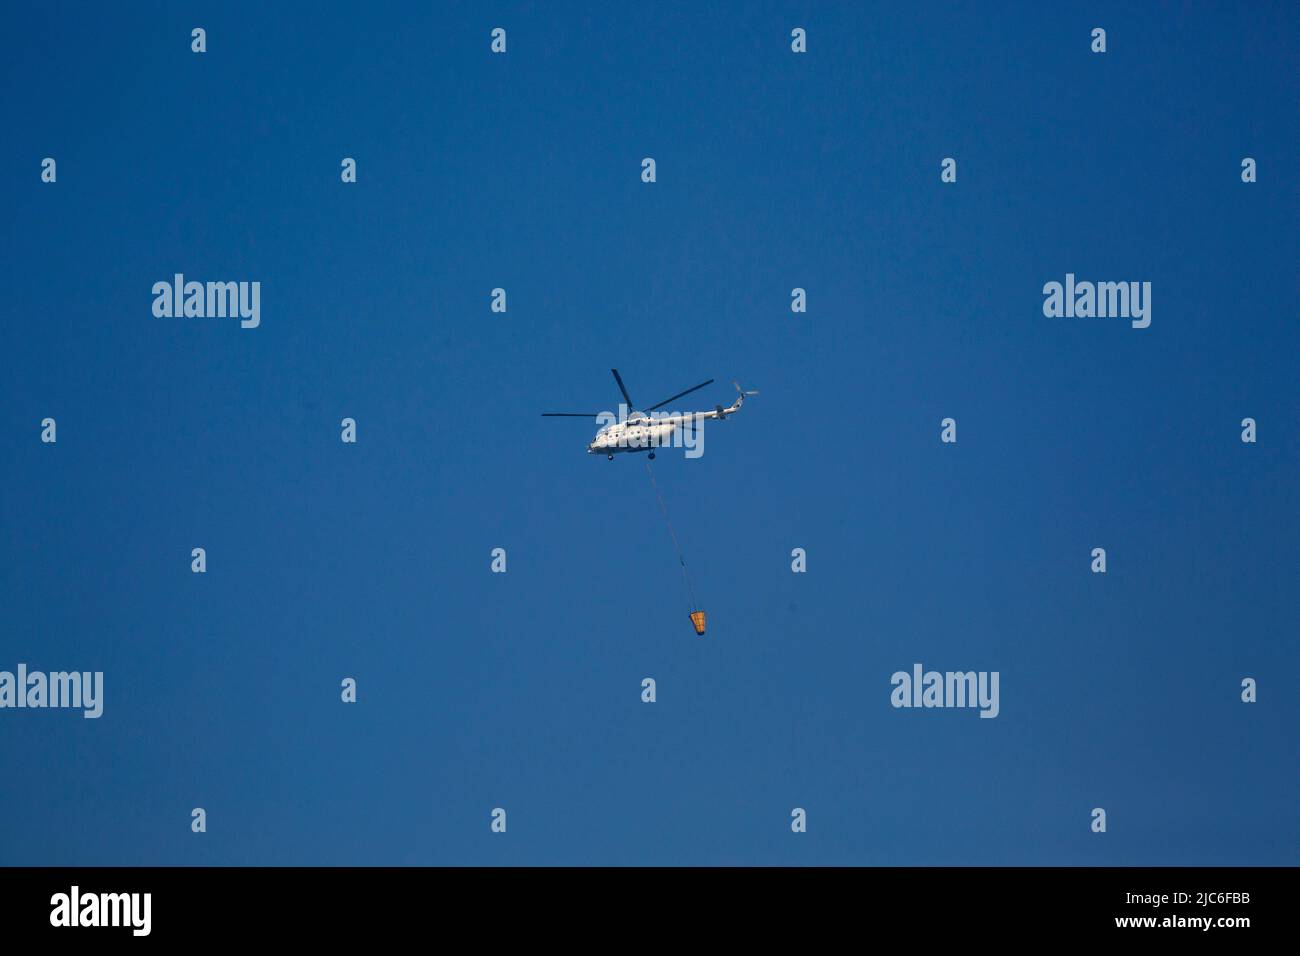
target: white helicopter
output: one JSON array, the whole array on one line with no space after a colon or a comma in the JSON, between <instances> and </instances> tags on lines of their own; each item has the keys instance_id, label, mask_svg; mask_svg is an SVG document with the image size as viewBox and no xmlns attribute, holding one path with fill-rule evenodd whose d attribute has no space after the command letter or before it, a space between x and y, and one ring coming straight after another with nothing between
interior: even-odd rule
<instances>
[{"instance_id":1,"label":"white helicopter","mask_svg":"<svg viewBox=\"0 0 1300 956\"><path fill-rule=\"evenodd\" d=\"M648 450L650 460L655 458L654 448L666 445L674 431L687 423L693 424L698 419L723 419L741 409L745 397L759 394L757 390L745 391L734 381L738 396L733 405L725 407L719 404L713 410L681 414L654 416L649 413L712 383L710 379L660 402L643 411L637 411L618 371L610 369L627 404L620 411L627 411L623 420L605 424L588 445L588 454L606 454L611 461L616 453ZM610 412L596 413L550 413L542 413L543 417L575 417L596 419L613 417Z\"/></svg>"}]
</instances>

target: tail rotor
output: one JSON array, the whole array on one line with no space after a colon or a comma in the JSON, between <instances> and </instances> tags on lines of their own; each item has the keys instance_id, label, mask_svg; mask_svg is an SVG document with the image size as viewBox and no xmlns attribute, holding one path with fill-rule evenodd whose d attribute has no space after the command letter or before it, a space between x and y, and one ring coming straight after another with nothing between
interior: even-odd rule
<instances>
[{"instance_id":1,"label":"tail rotor","mask_svg":"<svg viewBox=\"0 0 1300 956\"><path fill-rule=\"evenodd\" d=\"M759 394L758 390L746 390L742 389L737 380L733 380L733 386L737 389L738 397L733 409L737 410L741 407L746 396L753 396Z\"/></svg>"}]
</instances>

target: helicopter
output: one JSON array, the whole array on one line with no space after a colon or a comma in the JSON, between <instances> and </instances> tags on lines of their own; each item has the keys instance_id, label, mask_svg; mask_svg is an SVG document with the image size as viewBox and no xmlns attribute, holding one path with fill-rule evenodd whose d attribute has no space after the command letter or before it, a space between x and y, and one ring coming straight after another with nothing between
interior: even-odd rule
<instances>
[{"instance_id":1,"label":"helicopter","mask_svg":"<svg viewBox=\"0 0 1300 956\"><path fill-rule=\"evenodd\" d=\"M758 390L743 391L738 383L733 381L739 397L731 406L716 405L713 410L681 414L652 415L657 409L713 383L711 379L676 394L642 411L637 411L617 369L610 369L626 403L619 411L624 414L622 420L606 423L597 433L586 449L589 454L605 454L612 461L616 453L648 450L649 459L655 459L655 448L667 444L675 430L701 419L723 419L739 410L746 396L758 395ZM591 413L545 412L542 417L614 418L611 412Z\"/></svg>"}]
</instances>

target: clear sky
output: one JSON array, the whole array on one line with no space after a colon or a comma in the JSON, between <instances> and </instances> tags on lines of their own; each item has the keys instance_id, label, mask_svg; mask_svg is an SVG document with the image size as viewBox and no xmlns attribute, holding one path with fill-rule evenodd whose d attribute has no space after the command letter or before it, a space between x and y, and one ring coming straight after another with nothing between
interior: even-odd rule
<instances>
[{"instance_id":1,"label":"clear sky","mask_svg":"<svg viewBox=\"0 0 1300 956\"><path fill-rule=\"evenodd\" d=\"M11 6L0 24L0 199L5 210L0 493L0 669L104 671L104 713L0 710L0 864L1297 864L1297 576L1300 554L1297 346L1297 12L1294 4L427 4L135 4L97 8L58 3ZM642 404L716 377L678 407L705 408L732 400L731 378L762 391L732 420L708 425L701 459L664 451L654 464L710 627L696 638L670 539L640 458L586 455L595 424L538 413L617 407L614 366ZM1000 672L1000 715L890 707L891 674L924 667ZM261 281L261 322L153 317L151 286L179 271L191 279ZM1042 286L1066 276L1152 282L1152 322L1044 317ZM493 807L508 810L507 834L488 831ZM1092 27L1107 28L1107 53L1089 52ZM1258 704L1240 702L1242 678L1258 680ZM358 443L340 442L341 418L357 419ZM358 680L359 702L339 701L344 676ZM957 444L939 442L943 417L957 419ZM489 311L492 288L507 289L508 313ZM57 444L40 443L42 418L57 419ZM958 160L958 182L940 183L942 158ZM357 159L358 182L340 182L341 158ZM507 54L488 51L495 26L507 29ZM807 809L808 833L790 832L793 807ZM1107 549L1107 574L1089 572L1094 547ZM791 53L790 30L803 26L809 52ZM807 289L808 312L790 312L792 288ZM193 547L206 548L208 572L190 573ZM207 29L207 53L189 51L194 26ZM207 810L208 833L190 832L193 807ZM57 159L57 183L40 182L42 158ZM1090 832L1092 808L1107 809L1107 833ZM489 572L495 547L507 549L508 573ZM1258 183L1240 181L1245 156L1258 160ZM1245 416L1258 420L1258 442L1239 440ZM642 158L657 160L657 183L641 183ZM657 680L657 703L641 703L642 678ZM791 573L794 547L807 549L807 573Z\"/></svg>"}]
</instances>

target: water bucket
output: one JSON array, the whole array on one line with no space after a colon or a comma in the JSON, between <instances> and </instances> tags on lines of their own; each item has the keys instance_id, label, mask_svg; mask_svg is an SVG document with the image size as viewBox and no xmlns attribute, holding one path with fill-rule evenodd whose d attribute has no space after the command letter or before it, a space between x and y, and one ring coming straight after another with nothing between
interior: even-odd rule
<instances>
[{"instance_id":1,"label":"water bucket","mask_svg":"<svg viewBox=\"0 0 1300 956\"><path fill-rule=\"evenodd\" d=\"M695 630L698 635L704 635L706 628L706 613L702 610L698 610L690 613L690 618Z\"/></svg>"}]
</instances>

